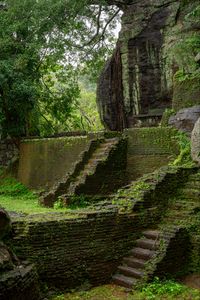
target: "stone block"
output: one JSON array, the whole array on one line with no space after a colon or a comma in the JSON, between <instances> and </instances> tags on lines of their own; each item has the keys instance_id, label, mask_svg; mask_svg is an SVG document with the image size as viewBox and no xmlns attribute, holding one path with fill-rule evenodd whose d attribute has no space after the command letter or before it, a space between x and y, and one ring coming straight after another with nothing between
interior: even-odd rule
<instances>
[{"instance_id":1,"label":"stone block","mask_svg":"<svg viewBox=\"0 0 200 300\"><path fill-rule=\"evenodd\" d=\"M195 124L194 128L192 132L191 141L191 151L192 159L200 165L200 117Z\"/></svg>"}]
</instances>

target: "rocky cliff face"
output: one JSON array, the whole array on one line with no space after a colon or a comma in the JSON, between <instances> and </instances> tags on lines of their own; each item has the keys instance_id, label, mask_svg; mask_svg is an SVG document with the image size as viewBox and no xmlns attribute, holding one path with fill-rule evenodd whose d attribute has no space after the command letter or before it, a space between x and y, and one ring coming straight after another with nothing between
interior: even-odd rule
<instances>
[{"instance_id":1,"label":"rocky cliff face","mask_svg":"<svg viewBox=\"0 0 200 300\"><path fill-rule=\"evenodd\" d=\"M112 1L123 9L122 23L122 27L116 49L112 57L107 63L100 77L97 94L98 103L102 121L106 127L112 130L117 130L138 125L141 120L146 117L153 118L161 115L165 108L172 106L173 92L173 75L182 67L180 61L181 59L176 47L179 41L194 35L197 29L184 17L198 5L198 1L194 1L172 0L145 0L141 1ZM189 62L186 59L185 66Z\"/></svg>"}]
</instances>

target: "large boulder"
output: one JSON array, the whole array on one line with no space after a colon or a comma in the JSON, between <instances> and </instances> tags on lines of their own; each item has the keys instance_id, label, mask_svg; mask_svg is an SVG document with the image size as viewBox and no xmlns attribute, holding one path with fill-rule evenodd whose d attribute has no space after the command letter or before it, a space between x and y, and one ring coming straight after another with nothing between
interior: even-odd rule
<instances>
[{"instance_id":1,"label":"large boulder","mask_svg":"<svg viewBox=\"0 0 200 300\"><path fill-rule=\"evenodd\" d=\"M106 64L99 79L97 94L97 101L100 113L101 119L106 128L117 131L126 128L137 127L141 120L152 119L158 124L157 118L167 108L173 107L177 112L181 108L200 105L199 79L190 79L182 81L175 80L177 71L183 69L182 63L189 74L193 72L195 57L195 53L188 53L188 47L181 47L183 52L177 51L177 45L187 43L187 40L195 34L198 27L198 22L192 22L187 17L199 4L199 0L188 1L178 0L173 1L165 0L145 0L141 1L129 0L106 0L111 4L117 4L123 13L122 18L121 29L116 49L111 58ZM189 55L190 59L183 59Z\"/></svg>"},{"instance_id":2,"label":"large boulder","mask_svg":"<svg viewBox=\"0 0 200 300\"><path fill-rule=\"evenodd\" d=\"M200 117L195 124L194 128L192 132L191 141L191 151L192 159L197 162L198 162L199 166L200 164Z\"/></svg>"},{"instance_id":3,"label":"large boulder","mask_svg":"<svg viewBox=\"0 0 200 300\"><path fill-rule=\"evenodd\" d=\"M179 130L188 134L190 136L195 124L200 116L200 105L199 105L191 107L182 109L177 112L176 115L171 116L169 119L169 125L174 127Z\"/></svg>"}]
</instances>

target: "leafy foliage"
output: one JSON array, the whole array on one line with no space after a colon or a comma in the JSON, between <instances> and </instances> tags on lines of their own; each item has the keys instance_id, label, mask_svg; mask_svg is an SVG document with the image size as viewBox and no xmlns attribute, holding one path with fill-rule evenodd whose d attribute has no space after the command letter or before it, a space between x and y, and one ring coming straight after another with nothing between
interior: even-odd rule
<instances>
[{"instance_id":1,"label":"leafy foliage","mask_svg":"<svg viewBox=\"0 0 200 300\"><path fill-rule=\"evenodd\" d=\"M190 79L200 78L199 66L199 62L195 60L196 55L200 52L200 37L198 28L200 13L200 5L195 2L193 3L186 3L191 10L191 11L187 13L185 19L182 21L185 25L186 29L179 37L179 41L172 44L168 54L170 56L172 56L172 61L174 60L178 66L178 70L175 74L175 78L179 81L184 81ZM191 33L191 28L193 30Z\"/></svg>"},{"instance_id":2,"label":"leafy foliage","mask_svg":"<svg viewBox=\"0 0 200 300\"><path fill-rule=\"evenodd\" d=\"M80 93L77 76L80 71L83 75L88 72L95 78L108 55L113 44L113 36L112 31L115 24L115 17L119 11L114 7L104 6L105 2L100 0L98 5L91 5L90 0L81 0L77 1L71 0L5 0L4 5L0 10L0 123L2 128L3 136L9 135L16 136L34 134L38 134L41 117L54 128L55 123L63 123L69 116ZM51 116L54 122L49 121L46 115Z\"/></svg>"},{"instance_id":3,"label":"leafy foliage","mask_svg":"<svg viewBox=\"0 0 200 300\"><path fill-rule=\"evenodd\" d=\"M176 139L178 143L180 148L180 152L178 156L172 164L172 165L177 166L181 166L190 167L194 165L194 162L192 161L191 154L191 144L190 140L184 132L179 131L176 135L175 138Z\"/></svg>"},{"instance_id":4,"label":"leafy foliage","mask_svg":"<svg viewBox=\"0 0 200 300\"><path fill-rule=\"evenodd\" d=\"M145 296L147 300L151 300L160 298L160 296L169 295L175 298L176 297L186 291L187 291L187 287L180 284L171 280L163 281L165 282L161 281L158 277L155 277L153 282L145 286L141 289L141 294Z\"/></svg>"},{"instance_id":5,"label":"leafy foliage","mask_svg":"<svg viewBox=\"0 0 200 300\"><path fill-rule=\"evenodd\" d=\"M33 192L26 187L15 179L11 177L4 177L0 178L0 206L1 206L8 210L17 212L30 213L42 213L55 211L55 209L51 208L48 208L40 206L38 201L39 201L38 195ZM56 211L66 211L66 209L64 208L57 208L56 207Z\"/></svg>"},{"instance_id":6,"label":"leafy foliage","mask_svg":"<svg viewBox=\"0 0 200 300\"><path fill-rule=\"evenodd\" d=\"M182 300L199 300L199 291L194 289L190 289L176 282L170 280L170 281L163 282L156 279L153 283L147 284L144 288L143 286L143 291L139 291L135 290L128 294L123 288L115 285L106 285L94 288L88 291L73 292L66 294L61 294L52 296L51 300L150 300L154 299L159 300L175 300L173 299Z\"/></svg>"},{"instance_id":7,"label":"leafy foliage","mask_svg":"<svg viewBox=\"0 0 200 300\"><path fill-rule=\"evenodd\" d=\"M39 126L40 134L44 136L50 135L56 132L83 130L84 131L98 131L103 129L97 107L96 100L96 84L90 81L88 77L85 75L79 78L79 82L77 84L77 100L74 96L74 100L70 110L67 112L65 108L65 102L60 102L56 107L56 101L49 102L50 106L49 108L48 105L45 101L39 105L40 113L40 117ZM55 105L55 112L57 113L52 113L52 109ZM67 88L65 81L63 84L63 88ZM72 88L73 87L69 88L69 92L72 92ZM75 89L74 92L71 96L72 98L75 94ZM59 85L62 83L59 81ZM68 86L69 80L67 84ZM67 95L65 92L65 96Z\"/></svg>"},{"instance_id":8,"label":"leafy foliage","mask_svg":"<svg viewBox=\"0 0 200 300\"><path fill-rule=\"evenodd\" d=\"M26 187L22 184L14 179L15 178L9 177L5 177L7 178L2 178L0 184L0 195L8 195L13 196L26 194L26 196L29 192L28 188Z\"/></svg>"}]
</instances>

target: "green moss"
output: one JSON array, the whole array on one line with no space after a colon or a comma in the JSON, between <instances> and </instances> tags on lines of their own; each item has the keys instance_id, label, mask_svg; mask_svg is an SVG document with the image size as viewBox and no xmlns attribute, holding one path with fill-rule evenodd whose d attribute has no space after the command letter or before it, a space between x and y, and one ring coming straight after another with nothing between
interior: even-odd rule
<instances>
[{"instance_id":1,"label":"green moss","mask_svg":"<svg viewBox=\"0 0 200 300\"><path fill-rule=\"evenodd\" d=\"M179 145L180 149L180 153L172 164L172 165L177 166L191 167L195 166L195 165L191 157L191 144L190 140L185 133L181 132L177 132L177 133L174 137L175 141L176 140Z\"/></svg>"},{"instance_id":2,"label":"green moss","mask_svg":"<svg viewBox=\"0 0 200 300\"><path fill-rule=\"evenodd\" d=\"M174 115L175 113L174 109L167 108L164 112L162 117L161 124L160 123L161 127L165 127L168 126L168 122L170 117Z\"/></svg>"},{"instance_id":3,"label":"green moss","mask_svg":"<svg viewBox=\"0 0 200 300\"><path fill-rule=\"evenodd\" d=\"M183 108L190 107L200 104L200 88L199 90L200 83L199 70L196 71L198 72L193 73L193 77L189 75L183 71L178 71L174 79L173 97L172 104L174 110L177 111ZM198 76L194 75L198 73Z\"/></svg>"},{"instance_id":4,"label":"green moss","mask_svg":"<svg viewBox=\"0 0 200 300\"><path fill-rule=\"evenodd\" d=\"M176 135L177 131L177 130L174 129L169 127L151 127L147 128L139 128L129 129L125 131L128 137L129 153L131 149L134 155L135 154L168 154L166 153L173 154L178 153L178 145L174 139L172 138Z\"/></svg>"},{"instance_id":5,"label":"green moss","mask_svg":"<svg viewBox=\"0 0 200 300\"><path fill-rule=\"evenodd\" d=\"M92 289L88 291L84 291L74 292L66 294L59 294L52 296L51 300L155 300L175 300L173 299L180 300L199 300L199 291L194 289L188 288L185 286L173 281L168 281L162 282L156 279L152 284L148 284L139 291L133 289L132 293L127 293L125 289L117 286L112 285L100 286Z\"/></svg>"},{"instance_id":6,"label":"green moss","mask_svg":"<svg viewBox=\"0 0 200 300\"><path fill-rule=\"evenodd\" d=\"M36 213L40 213L60 211L66 211L66 209L57 209L45 208L39 205L39 198L37 194L36 194L21 183L19 182L15 179L11 177L7 177L5 178L1 178L0 181L0 205L6 209L6 210L26 213L29 214Z\"/></svg>"}]
</instances>

